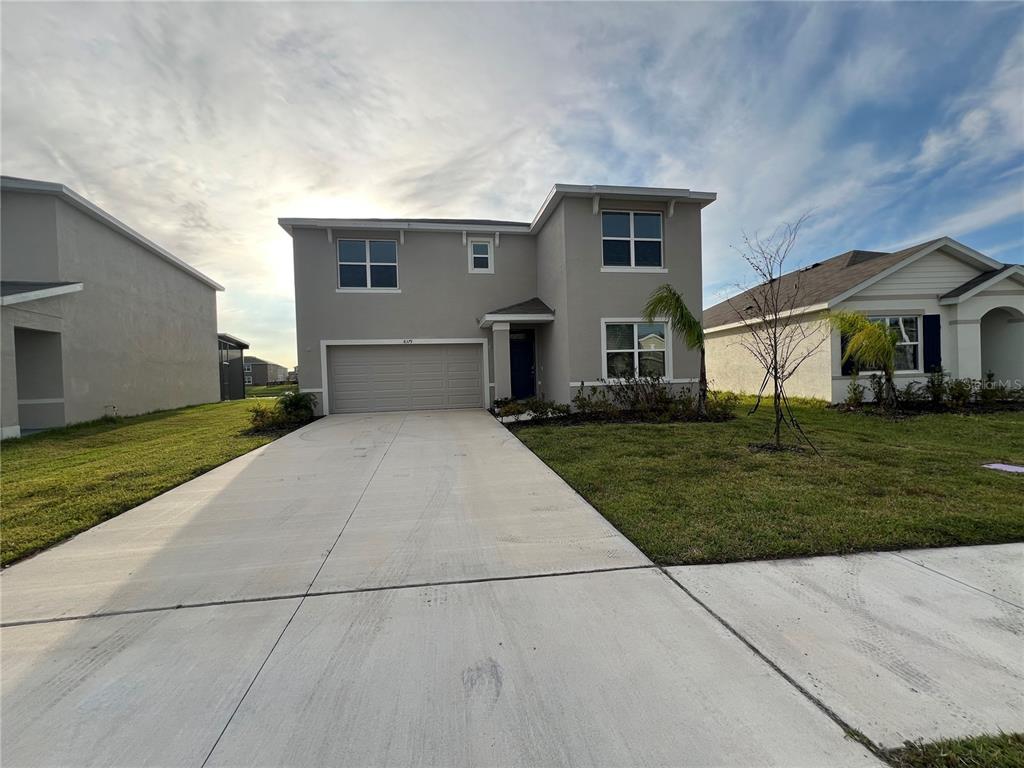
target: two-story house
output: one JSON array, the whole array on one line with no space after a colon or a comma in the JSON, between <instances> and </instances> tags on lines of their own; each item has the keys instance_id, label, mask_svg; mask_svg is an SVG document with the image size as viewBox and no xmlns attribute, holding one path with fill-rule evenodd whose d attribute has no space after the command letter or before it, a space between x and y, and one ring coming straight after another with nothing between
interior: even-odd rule
<instances>
[{"instance_id":1,"label":"two-story house","mask_svg":"<svg viewBox=\"0 0 1024 768\"><path fill-rule=\"evenodd\" d=\"M1 178L2 200L0 347L2 351L2 415L0 434L5 438L111 415L129 415L218 400L219 393L216 292L224 289L219 284L62 184L9 177Z\"/></svg>"},{"instance_id":2,"label":"two-story house","mask_svg":"<svg viewBox=\"0 0 1024 768\"><path fill-rule=\"evenodd\" d=\"M672 283L692 309L701 307L701 209L716 199L714 193L675 189L556 184L531 222L466 219L279 219L293 241L300 390L318 393L325 413L418 409L487 407L496 399L538 396L565 403L578 388L636 373L662 376L672 383L689 385L697 379L699 359L676 339L665 321L644 323L641 316L647 297L662 283Z\"/></svg>"},{"instance_id":3,"label":"two-story house","mask_svg":"<svg viewBox=\"0 0 1024 768\"><path fill-rule=\"evenodd\" d=\"M251 355L245 355L243 360L244 380L246 385L253 386L260 386L283 383L287 382L288 371L286 367Z\"/></svg>"}]
</instances>

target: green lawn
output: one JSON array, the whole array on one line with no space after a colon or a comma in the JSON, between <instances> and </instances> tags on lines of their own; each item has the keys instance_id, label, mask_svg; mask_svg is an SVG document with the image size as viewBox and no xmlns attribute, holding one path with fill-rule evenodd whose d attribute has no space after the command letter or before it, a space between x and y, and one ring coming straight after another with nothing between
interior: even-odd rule
<instances>
[{"instance_id":1,"label":"green lawn","mask_svg":"<svg viewBox=\"0 0 1024 768\"><path fill-rule=\"evenodd\" d=\"M796 407L798 418L824 455L752 452L747 445L766 441L770 433L770 406L755 415L721 423L541 425L519 427L517 435L654 561L663 564L705 563L903 548L1024 541L1024 477L981 468L980 464L995 461L1024 464L1024 412L977 415L926 415L895 422L878 416L837 411L807 404Z\"/></svg>"},{"instance_id":2,"label":"green lawn","mask_svg":"<svg viewBox=\"0 0 1024 768\"><path fill-rule=\"evenodd\" d=\"M246 452L271 441L273 437L243 435L249 424L249 403L243 400L184 408L128 418L112 423L99 421L3 442L0 448L0 488L3 494L0 509L0 562L5 565L91 527Z\"/></svg>"},{"instance_id":3,"label":"green lawn","mask_svg":"<svg viewBox=\"0 0 1024 768\"><path fill-rule=\"evenodd\" d=\"M911 746L890 752L887 756L891 764L897 768L1024 768L1024 734L1002 734L997 736L984 736L966 739L942 741L931 744Z\"/></svg>"},{"instance_id":4,"label":"green lawn","mask_svg":"<svg viewBox=\"0 0 1024 768\"><path fill-rule=\"evenodd\" d=\"M274 385L246 385L246 398L265 397L277 397L286 392L293 391L298 391L298 384L278 384Z\"/></svg>"}]
</instances>

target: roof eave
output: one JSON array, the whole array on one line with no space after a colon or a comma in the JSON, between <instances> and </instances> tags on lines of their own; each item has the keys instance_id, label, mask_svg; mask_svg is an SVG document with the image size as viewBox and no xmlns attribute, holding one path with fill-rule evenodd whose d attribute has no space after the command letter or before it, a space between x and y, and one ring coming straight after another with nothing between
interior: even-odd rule
<instances>
[{"instance_id":1,"label":"roof eave","mask_svg":"<svg viewBox=\"0 0 1024 768\"><path fill-rule=\"evenodd\" d=\"M978 284L968 291L956 296L942 297L938 300L940 305L955 305L972 298L979 293L989 288L993 285L1013 276L1024 278L1024 265L1012 265L1008 269L1004 269L997 274L991 276L991 278Z\"/></svg>"},{"instance_id":2,"label":"roof eave","mask_svg":"<svg viewBox=\"0 0 1024 768\"><path fill-rule=\"evenodd\" d=\"M80 282L65 285L7 295L0 298L0 306L8 306L36 300L55 297L81 291L84 284Z\"/></svg>"},{"instance_id":3,"label":"roof eave","mask_svg":"<svg viewBox=\"0 0 1024 768\"><path fill-rule=\"evenodd\" d=\"M496 322L509 322L542 324L554 321L554 313L525 314L486 314L480 319L479 328L489 328Z\"/></svg>"}]
</instances>

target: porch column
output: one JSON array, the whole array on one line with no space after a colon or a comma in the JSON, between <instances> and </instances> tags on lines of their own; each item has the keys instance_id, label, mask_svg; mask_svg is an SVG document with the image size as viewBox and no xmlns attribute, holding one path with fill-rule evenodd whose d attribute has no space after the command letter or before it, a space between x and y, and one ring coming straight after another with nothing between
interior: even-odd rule
<instances>
[{"instance_id":1,"label":"porch column","mask_svg":"<svg viewBox=\"0 0 1024 768\"><path fill-rule=\"evenodd\" d=\"M511 397L510 354L509 341L510 324L505 322L497 322L492 325L493 352L495 389L495 398L498 399Z\"/></svg>"},{"instance_id":2,"label":"porch column","mask_svg":"<svg viewBox=\"0 0 1024 768\"><path fill-rule=\"evenodd\" d=\"M982 376L981 363L981 329L980 320L956 320L952 324L956 332L957 358L957 369L954 375L959 378L969 378L981 380Z\"/></svg>"}]
</instances>

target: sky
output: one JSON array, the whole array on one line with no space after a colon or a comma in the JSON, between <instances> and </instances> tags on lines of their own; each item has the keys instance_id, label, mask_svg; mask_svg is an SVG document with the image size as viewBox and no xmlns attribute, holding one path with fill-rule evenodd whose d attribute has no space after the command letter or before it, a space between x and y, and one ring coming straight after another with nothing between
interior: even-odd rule
<instances>
[{"instance_id":1,"label":"sky","mask_svg":"<svg viewBox=\"0 0 1024 768\"><path fill-rule=\"evenodd\" d=\"M219 329L250 341L252 354L290 366L296 360L290 237L276 225L278 217L464 217L530 220L554 183L667 186L719 193L703 214L704 303L707 307L751 281L737 250L745 233L762 232L811 212L791 260L795 267L856 248L882 251L947 234L1001 261L1024 262L1024 5L991 3L679 3L451 4L229 3L63 4L3 2L0 74L0 165L4 174L62 182L226 286L218 298Z\"/></svg>"}]
</instances>

